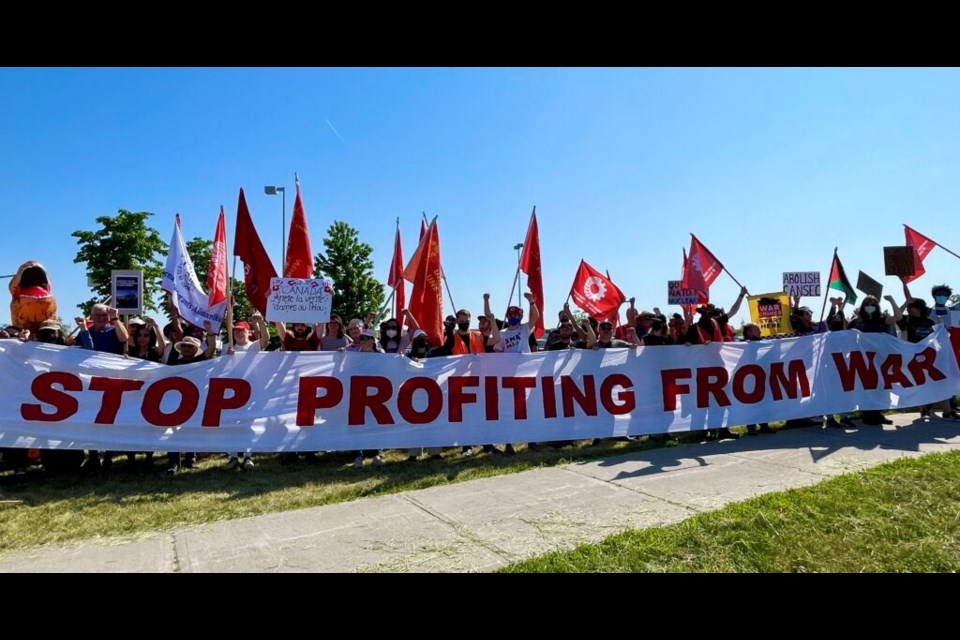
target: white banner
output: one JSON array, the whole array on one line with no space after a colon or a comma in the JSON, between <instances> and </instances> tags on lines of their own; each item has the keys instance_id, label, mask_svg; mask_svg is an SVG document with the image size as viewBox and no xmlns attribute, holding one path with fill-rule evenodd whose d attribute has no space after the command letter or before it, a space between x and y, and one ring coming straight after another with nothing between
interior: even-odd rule
<instances>
[{"instance_id":1,"label":"white banner","mask_svg":"<svg viewBox=\"0 0 960 640\"><path fill-rule=\"evenodd\" d=\"M443 357L416 362L399 355L324 352L254 353L220 357L208 362L171 367L70 347L0 340L0 447L79 448L105 450L241 451L348 450L575 439L715 428L870 409L919 406L960 394L960 371L946 329L940 326L922 343L910 344L887 335L845 331L808 337L745 343L714 343L704 346L677 346Z\"/></svg>"},{"instance_id":2,"label":"white banner","mask_svg":"<svg viewBox=\"0 0 960 640\"><path fill-rule=\"evenodd\" d=\"M266 319L272 321L313 324L329 322L334 292L332 279L272 278L270 293L267 300Z\"/></svg>"},{"instance_id":3,"label":"white banner","mask_svg":"<svg viewBox=\"0 0 960 640\"><path fill-rule=\"evenodd\" d=\"M169 253L162 277L162 288L172 293L172 301L183 319L196 326L203 327L205 321L210 321L214 332L218 332L225 315L227 301L225 300L212 307L207 306L208 294L204 293L197 278L192 261L186 249L178 222L169 246Z\"/></svg>"}]
</instances>

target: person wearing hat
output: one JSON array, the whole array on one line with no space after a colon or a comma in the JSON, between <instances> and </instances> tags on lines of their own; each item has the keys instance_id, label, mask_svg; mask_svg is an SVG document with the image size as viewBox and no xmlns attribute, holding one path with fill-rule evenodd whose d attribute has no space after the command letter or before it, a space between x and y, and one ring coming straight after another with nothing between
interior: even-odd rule
<instances>
[{"instance_id":1,"label":"person wearing hat","mask_svg":"<svg viewBox=\"0 0 960 640\"><path fill-rule=\"evenodd\" d=\"M383 353L383 350L376 338L374 331L368 327L360 331L355 342L344 347L346 352L363 353Z\"/></svg>"},{"instance_id":2,"label":"person wearing hat","mask_svg":"<svg viewBox=\"0 0 960 640\"><path fill-rule=\"evenodd\" d=\"M37 333L36 340L43 343L63 345L64 341L60 323L53 319L49 319L41 323Z\"/></svg>"},{"instance_id":3,"label":"person wearing hat","mask_svg":"<svg viewBox=\"0 0 960 640\"><path fill-rule=\"evenodd\" d=\"M255 332L249 323L244 321L238 322L232 325L233 345L226 353L232 355L238 352L259 352L265 350L269 341L269 335L267 327L262 315L259 311L254 311L250 318L256 328Z\"/></svg>"},{"instance_id":4,"label":"person wearing hat","mask_svg":"<svg viewBox=\"0 0 960 640\"><path fill-rule=\"evenodd\" d=\"M251 318L259 333L258 340L249 323L241 321L232 325L233 346L228 348L227 355L233 355L237 353L254 353L259 352L266 348L269 338L267 328L263 318L259 311L254 311ZM228 459L225 469L229 471L242 466L243 469L252 469L256 466L249 451L228 455ZM242 455L243 461L239 461Z\"/></svg>"},{"instance_id":5,"label":"person wearing hat","mask_svg":"<svg viewBox=\"0 0 960 640\"><path fill-rule=\"evenodd\" d=\"M191 336L186 336L173 345L180 357L173 366L187 365L202 362L213 357L216 347L216 335L213 331L211 321L204 321L204 327L206 334L206 347L201 352L201 343L198 338ZM176 474L180 469L180 452L168 452L168 466L167 473L171 475ZM185 465L195 469L198 465L196 452L186 452L185 457Z\"/></svg>"}]
</instances>

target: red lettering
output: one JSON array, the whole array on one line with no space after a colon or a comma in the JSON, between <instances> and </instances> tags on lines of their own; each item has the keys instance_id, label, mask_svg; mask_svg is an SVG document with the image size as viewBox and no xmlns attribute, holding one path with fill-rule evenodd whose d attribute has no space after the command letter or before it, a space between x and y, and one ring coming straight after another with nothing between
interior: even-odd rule
<instances>
[{"instance_id":1,"label":"red lettering","mask_svg":"<svg viewBox=\"0 0 960 640\"><path fill-rule=\"evenodd\" d=\"M771 364L770 373L770 388L775 400L782 400L785 392L788 397L795 400L798 396L798 387L801 397L810 397L810 387L805 365L802 360L791 360L788 364L789 380L784 373L784 362L775 362Z\"/></svg>"},{"instance_id":2,"label":"red lettering","mask_svg":"<svg viewBox=\"0 0 960 640\"><path fill-rule=\"evenodd\" d=\"M443 406L443 394L439 385L434 379L429 377L420 376L411 378L403 382L398 390L397 407L402 418L407 422L413 424L422 424L433 422L441 413ZM424 390L427 395L427 407L422 411L418 412L413 405L413 394L419 390ZM452 377L451 382L457 379Z\"/></svg>"},{"instance_id":3,"label":"red lettering","mask_svg":"<svg viewBox=\"0 0 960 640\"><path fill-rule=\"evenodd\" d=\"M389 379L381 376L352 376L350 384L350 394L348 414L348 424L352 426L365 424L365 410L369 408L378 425L396 423L385 404L391 397L393 393L392 383ZM373 395L367 394L369 388L374 391Z\"/></svg>"},{"instance_id":4,"label":"red lettering","mask_svg":"<svg viewBox=\"0 0 960 640\"><path fill-rule=\"evenodd\" d=\"M713 395L718 405L722 407L729 406L730 402L728 397L723 388L729 380L727 370L723 367L705 367L697 369L696 381L697 385L697 408L707 408L710 404L709 395Z\"/></svg>"},{"instance_id":5,"label":"red lettering","mask_svg":"<svg viewBox=\"0 0 960 640\"><path fill-rule=\"evenodd\" d=\"M554 378L550 376L541 377L541 384L544 418L557 418L556 397L556 390L554 384Z\"/></svg>"},{"instance_id":6,"label":"red lettering","mask_svg":"<svg viewBox=\"0 0 960 640\"><path fill-rule=\"evenodd\" d=\"M494 421L499 420L499 395L498 378L494 376L487 376L484 378L485 402L485 417L487 421Z\"/></svg>"},{"instance_id":7,"label":"red lettering","mask_svg":"<svg viewBox=\"0 0 960 640\"><path fill-rule=\"evenodd\" d=\"M665 369L661 370L662 395L664 411L675 411L677 407L677 397L681 394L686 394L690 393L690 388L689 384L679 384L677 380L684 379L689 379L692 375L692 371L689 367L680 369Z\"/></svg>"},{"instance_id":8,"label":"red lettering","mask_svg":"<svg viewBox=\"0 0 960 640\"><path fill-rule=\"evenodd\" d=\"M220 427L222 411L241 408L247 403L251 395L251 387L247 379L237 378L212 378L209 384L209 388L203 411L202 422L202 427ZM228 390L232 392L229 398L225 395Z\"/></svg>"},{"instance_id":9,"label":"red lettering","mask_svg":"<svg viewBox=\"0 0 960 640\"><path fill-rule=\"evenodd\" d=\"M623 415L629 413L635 408L636 404L635 396L633 391L629 391L633 386L632 380L627 376L623 374L612 374L605 379L601 385L600 390L601 403L606 411L613 415ZM616 400L613 394L615 386L624 389L618 393Z\"/></svg>"},{"instance_id":10,"label":"red lettering","mask_svg":"<svg viewBox=\"0 0 960 640\"><path fill-rule=\"evenodd\" d=\"M479 377L475 376L450 377L447 382L448 388L448 399L449 403L448 418L450 422L463 422L463 404L468 403L476 403L477 399L477 393L464 393L464 387L479 387L480 381Z\"/></svg>"},{"instance_id":11,"label":"red lettering","mask_svg":"<svg viewBox=\"0 0 960 640\"><path fill-rule=\"evenodd\" d=\"M122 394L126 391L137 391L144 385L144 381L131 379L118 379L102 377L92 377L89 387L90 391L103 391L100 410L94 420L95 424L114 424L122 399Z\"/></svg>"},{"instance_id":12,"label":"red lettering","mask_svg":"<svg viewBox=\"0 0 960 640\"><path fill-rule=\"evenodd\" d=\"M765 370L759 365L755 364L747 364L737 369L734 374L733 383L733 395L740 403L747 404L751 404L758 403L763 397L765 392L766 374ZM749 376L753 376L753 391L747 392L745 388L745 379Z\"/></svg>"},{"instance_id":13,"label":"red lettering","mask_svg":"<svg viewBox=\"0 0 960 640\"><path fill-rule=\"evenodd\" d=\"M586 416L594 416L598 414L594 375L583 375L583 382L584 388L582 392L571 376L564 375L560 377L563 412L563 417L571 417L575 416L574 400Z\"/></svg>"},{"instance_id":14,"label":"red lettering","mask_svg":"<svg viewBox=\"0 0 960 640\"><path fill-rule=\"evenodd\" d=\"M914 386L904 373L902 369L902 355L893 352L886 357L880 367L880 372L883 378L885 389L891 389L894 383L900 384L902 387L907 388Z\"/></svg>"},{"instance_id":15,"label":"red lettering","mask_svg":"<svg viewBox=\"0 0 960 640\"><path fill-rule=\"evenodd\" d=\"M854 351L849 354L850 358L849 367L841 353L831 353L832 358L836 366L843 390L848 392L853 390L857 379L860 380L862 388L866 390L878 388L878 373L874 365L875 352L866 352L866 362L864 358L864 352Z\"/></svg>"},{"instance_id":16,"label":"red lettering","mask_svg":"<svg viewBox=\"0 0 960 640\"><path fill-rule=\"evenodd\" d=\"M82 382L79 377L69 373L61 372L47 372L36 377L31 384L31 391L34 397L41 402L50 405L56 410L52 413L45 413L41 404L21 404L21 416L24 420L31 421L56 422L64 420L76 414L79 408L78 400L64 391L82 391ZM62 387L63 391L54 389L52 385L58 385Z\"/></svg>"},{"instance_id":17,"label":"red lettering","mask_svg":"<svg viewBox=\"0 0 960 640\"><path fill-rule=\"evenodd\" d=\"M145 420L155 426L166 427L179 426L188 420L194 413L198 407L200 394L198 388L188 379L175 376L161 379L151 384L146 391L141 408L141 413ZM170 413L162 412L160 406L165 395L169 391L177 391L180 395L180 402L176 409Z\"/></svg>"},{"instance_id":18,"label":"red lettering","mask_svg":"<svg viewBox=\"0 0 960 640\"><path fill-rule=\"evenodd\" d=\"M340 403L343 397L344 391L342 383L339 379L329 376L310 376L300 378L299 386L296 425L301 426L311 426L315 424L316 410L321 409L331 409ZM324 395L318 397L316 392L321 389L325 391Z\"/></svg>"},{"instance_id":19,"label":"red lettering","mask_svg":"<svg viewBox=\"0 0 960 640\"><path fill-rule=\"evenodd\" d=\"M536 379L529 377L504 376L501 383L504 389L512 389L513 393L514 415L515 419L522 420L527 419L526 392L527 389L532 389L536 387Z\"/></svg>"},{"instance_id":20,"label":"red lettering","mask_svg":"<svg viewBox=\"0 0 960 640\"><path fill-rule=\"evenodd\" d=\"M926 371L932 381L939 381L945 379L946 375L944 374L934 366L937 353L935 349L930 346L916 354L907 366L917 385L925 384L925 377L923 372Z\"/></svg>"}]
</instances>

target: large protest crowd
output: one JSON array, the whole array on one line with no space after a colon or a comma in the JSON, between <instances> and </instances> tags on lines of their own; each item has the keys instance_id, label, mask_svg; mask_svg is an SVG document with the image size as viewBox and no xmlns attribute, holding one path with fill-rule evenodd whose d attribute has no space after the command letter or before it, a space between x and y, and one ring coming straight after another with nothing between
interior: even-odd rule
<instances>
[{"instance_id":1,"label":"large protest crowd","mask_svg":"<svg viewBox=\"0 0 960 640\"><path fill-rule=\"evenodd\" d=\"M467 308L445 318L442 343L432 345L412 314L404 308L397 316L382 321L373 310L363 319L355 318L346 323L336 314L320 325L274 323L279 341L271 345L267 323L258 311L244 321L227 323L228 342L222 342L208 321L203 328L191 325L173 313L174 319L162 327L152 318L133 317L123 323L116 309L104 304L93 305L89 318L75 317L76 330L70 333L53 318L29 327L8 326L0 331L0 339L34 341L96 351L173 366L182 366L243 352L276 351L338 351L371 354L403 354L412 359L475 354L528 353L540 350L631 348L670 345L700 345L738 340L730 323L748 292L745 287L728 310L707 303L667 316L654 306L653 311L639 310L631 298L622 324L613 320L577 319L566 304L559 312L557 321L539 342L535 337L539 313L534 295L527 292L528 314L520 306L510 305L501 319L492 312L489 295L484 294L483 311L475 320ZM814 312L794 299L790 309L791 336L807 336L830 331L857 330L864 333L889 333L916 344L932 333L938 324L955 325L958 305L949 306L952 288L940 284L931 289L932 304L913 296L905 283L903 305L886 295L887 310L875 296L868 296L850 313L845 297L833 297L825 321L815 321ZM27 449L3 449L5 466L22 479L29 464L39 463L49 470L81 469L96 471L112 467L114 452L43 450L38 461ZM853 414L787 421L787 426L823 425L829 427L853 427ZM166 470L171 474L197 466L196 452L169 452ZM249 452L226 453L226 469L256 467ZM374 467L384 464L383 451L357 451L352 464L361 469L368 458ZM959 419L953 397L934 407L921 408L927 416L936 408L944 419ZM858 418L866 425L879 425L891 422L879 411L861 411ZM763 339L757 324L743 324L740 339L751 342ZM493 443L477 443L481 451L497 455L515 453L513 442L500 449ZM407 460L414 461L424 455L440 458L440 449L408 449ZM727 428L707 433L713 439L738 437ZM748 433L770 432L768 424L748 425ZM297 462L300 453L283 453L283 462ZM308 463L318 462L317 452L302 453ZM463 446L462 456L474 456L474 446ZM145 453L146 464L153 466L153 453ZM138 454L127 452L131 464Z\"/></svg>"}]
</instances>

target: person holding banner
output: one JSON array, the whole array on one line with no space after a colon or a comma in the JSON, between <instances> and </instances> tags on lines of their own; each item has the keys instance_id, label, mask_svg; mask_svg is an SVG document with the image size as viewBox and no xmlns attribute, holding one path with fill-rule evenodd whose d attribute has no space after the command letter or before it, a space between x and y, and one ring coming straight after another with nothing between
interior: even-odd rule
<instances>
[{"instance_id":1,"label":"person holding banner","mask_svg":"<svg viewBox=\"0 0 960 640\"><path fill-rule=\"evenodd\" d=\"M849 329L855 329L863 333L890 333L890 328L903 318L900 309L891 295L883 296L890 303L894 314L886 317L881 314L878 300L873 296L867 295L857 315L849 324ZM877 410L863 410L861 414L861 419L864 424L875 426L894 423Z\"/></svg>"},{"instance_id":2,"label":"person holding banner","mask_svg":"<svg viewBox=\"0 0 960 640\"><path fill-rule=\"evenodd\" d=\"M208 360L213 357L216 349L216 335L213 331L211 321L204 321L204 327L206 334L206 345L204 350L200 351L201 343L197 338L190 336L185 337L174 345L174 349L181 355L175 365L187 365ZM181 467L181 452L168 452L168 465L167 474L174 475L178 473ZM188 452L184 454L184 464L190 468L195 468L199 465L196 452Z\"/></svg>"}]
</instances>

